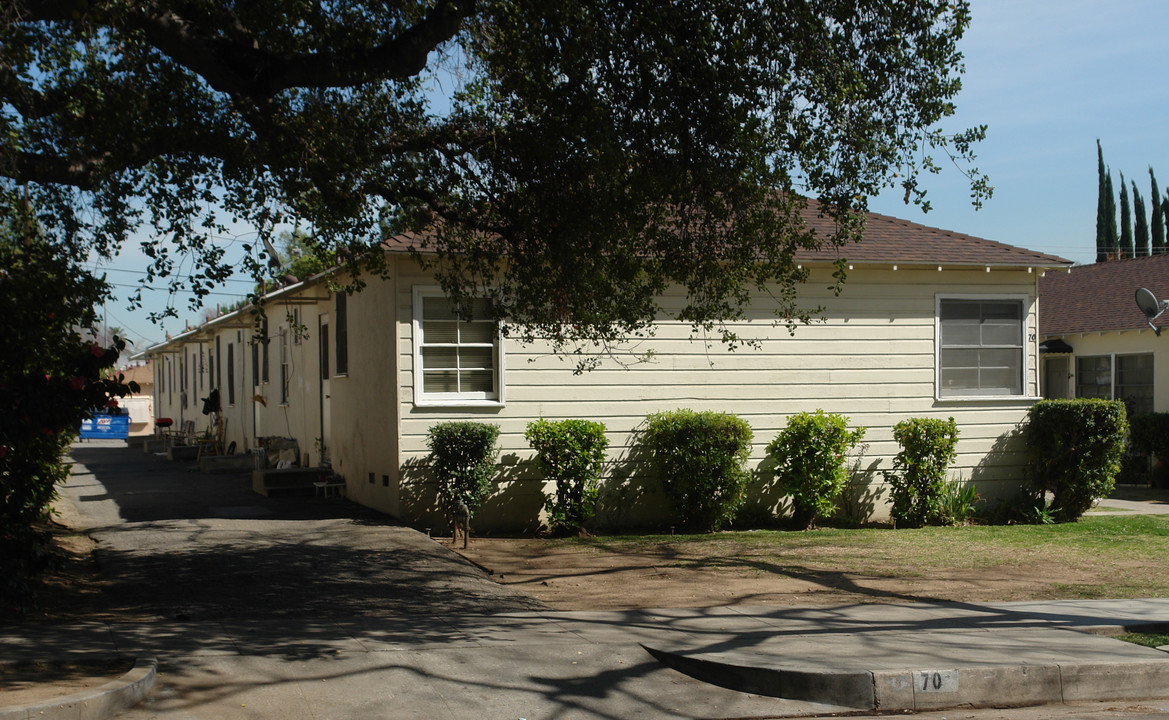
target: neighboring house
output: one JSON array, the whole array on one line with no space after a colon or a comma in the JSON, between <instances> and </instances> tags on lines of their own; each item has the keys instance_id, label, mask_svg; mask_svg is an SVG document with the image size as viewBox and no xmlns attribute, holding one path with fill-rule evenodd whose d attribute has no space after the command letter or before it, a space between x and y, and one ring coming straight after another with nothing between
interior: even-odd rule
<instances>
[{"instance_id":1,"label":"neighboring house","mask_svg":"<svg viewBox=\"0 0 1169 720\"><path fill-rule=\"evenodd\" d=\"M1135 302L1135 291L1144 286L1161 299L1169 298L1169 254L1074 266L1067 272L1050 273L1039 282L1043 310L1040 321L1043 396L1056 398L1089 397L1125 400L1130 415L1169 411L1169 334L1158 337ZM1164 326L1169 320L1169 314L1155 321L1157 326Z\"/></svg>"},{"instance_id":2,"label":"neighboring house","mask_svg":"<svg viewBox=\"0 0 1169 720\"><path fill-rule=\"evenodd\" d=\"M881 476L898 450L891 427L910 416L955 417L961 434L952 478L977 483L984 496L1012 496L1021 481L1022 456L1016 432L1038 395L1038 282L1043 273L1072 263L1056 257L872 213L862 242L838 252L847 258L849 276L839 297L831 289L836 251L803 254L799 259L812 273L799 295L804 306L822 307L821 322L797 327L794 336L774 320L769 299L761 294L736 332L760 340L761 348L728 351L717 341L694 338L687 324L663 321L636 349L647 361L604 359L596 370L574 375L574 363L551 355L546 348L505 339L492 322L459 320L431 277L421 272L406 252L411 236L389 242L390 273L350 297L331 293L323 276L266 295L267 329L257 329L249 309L233 313L146 350L156 359L156 414L206 423L196 399L219 387L229 436L247 449L257 436L282 435L297 438L303 454L324 442L352 500L420 525L439 524L425 462L427 430L437 422L468 419L499 424L502 450L498 489L474 519L478 529L536 527L544 488L523 435L527 423L538 418L588 418L606 423L611 452L598 522L631 526L669 522L658 484L636 459L636 433L648 413L681 408L734 412L755 428L752 464L758 466L767 445L795 413L823 408L868 428L865 452L858 462L854 512L865 517L886 517L887 493ZM765 470L759 471L751 502L772 509L780 502ZM681 291L662 298L665 308L682 304Z\"/></svg>"}]
</instances>

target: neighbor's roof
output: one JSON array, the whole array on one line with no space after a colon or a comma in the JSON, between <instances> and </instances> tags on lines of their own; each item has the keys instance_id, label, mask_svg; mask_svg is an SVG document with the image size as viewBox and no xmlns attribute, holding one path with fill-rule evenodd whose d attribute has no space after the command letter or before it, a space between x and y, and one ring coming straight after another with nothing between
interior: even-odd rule
<instances>
[{"instance_id":1,"label":"neighbor's roof","mask_svg":"<svg viewBox=\"0 0 1169 720\"><path fill-rule=\"evenodd\" d=\"M1159 300L1169 298L1169 255L1157 255L1148 257L1126 259L1072 267L1071 272L1048 272L1039 282L1040 305L1040 334L1046 336L1086 332L1132 330L1147 327L1145 316L1135 303L1135 291L1141 287L1149 288ZM1168 325L1167 316L1156 321L1157 325Z\"/></svg>"},{"instance_id":2,"label":"neighbor's roof","mask_svg":"<svg viewBox=\"0 0 1169 720\"><path fill-rule=\"evenodd\" d=\"M973 236L932 227L876 213L869 212L862 241L839 248L828 248L817 251L801 251L796 255L797 262L812 263L820 262L829 263L841 258L851 263L888 265L895 264L953 267L960 266L1026 267L1047 268L1070 266L1072 261L1059 257ZM389 239L384 244L389 252L406 252L411 248L425 252L425 237L418 234L406 233ZM813 207L803 211L804 222L826 237L835 230L831 219L819 215Z\"/></svg>"}]
</instances>

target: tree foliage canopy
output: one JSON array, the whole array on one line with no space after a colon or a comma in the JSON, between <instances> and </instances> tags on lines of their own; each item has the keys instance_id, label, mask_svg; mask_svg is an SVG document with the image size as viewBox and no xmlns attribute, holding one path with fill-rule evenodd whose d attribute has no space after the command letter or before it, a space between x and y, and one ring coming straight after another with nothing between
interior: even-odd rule
<instances>
[{"instance_id":1,"label":"tree foliage canopy","mask_svg":"<svg viewBox=\"0 0 1169 720\"><path fill-rule=\"evenodd\" d=\"M321 252L339 253L353 269L377 270L384 254L372 251L389 231L427 231L423 255L455 300L485 292L512 326L565 343L604 342L643 331L660 310L653 298L669 285L684 287L689 301L675 316L705 329L738 317L751 289L767 284L780 300L780 315L790 321L803 317L792 288L804 275L791 259L798 248L858 238L866 198L896 183L928 209L922 176L940 169L931 154L939 151L969 171L975 203L991 189L968 161L984 127L946 136L936 125L953 112L962 64L956 44L970 20L964 0L687 0L667 4L601 0L70 0L3 0L0 12L0 173L5 191L27 191L47 233L70 248L112 254L135 232L144 232L152 271L201 297L230 272L218 237L235 218L270 234L283 222L308 227ZM799 218L808 197L836 222L834 234L814 235ZM198 271L180 276L178 259L193 254ZM264 253L257 245L247 261L262 276Z\"/></svg>"}]
</instances>

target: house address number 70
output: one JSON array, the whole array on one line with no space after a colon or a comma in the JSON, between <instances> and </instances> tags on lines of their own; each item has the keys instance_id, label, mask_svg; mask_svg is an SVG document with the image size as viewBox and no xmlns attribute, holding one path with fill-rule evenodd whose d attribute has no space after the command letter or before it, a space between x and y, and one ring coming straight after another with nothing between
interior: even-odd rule
<instances>
[{"instance_id":1,"label":"house address number 70","mask_svg":"<svg viewBox=\"0 0 1169 720\"><path fill-rule=\"evenodd\" d=\"M958 692L958 670L949 670L939 671L924 670L916 672L916 690L920 692Z\"/></svg>"}]
</instances>

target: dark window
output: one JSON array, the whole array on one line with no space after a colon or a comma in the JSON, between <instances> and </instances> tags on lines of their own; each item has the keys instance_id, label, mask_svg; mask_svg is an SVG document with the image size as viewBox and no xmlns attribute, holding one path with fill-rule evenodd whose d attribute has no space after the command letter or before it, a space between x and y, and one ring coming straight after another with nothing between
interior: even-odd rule
<instances>
[{"instance_id":1,"label":"dark window","mask_svg":"<svg viewBox=\"0 0 1169 720\"><path fill-rule=\"evenodd\" d=\"M347 294L337 292L335 308L335 334L336 356L336 374L345 375L348 371L347 332Z\"/></svg>"},{"instance_id":2,"label":"dark window","mask_svg":"<svg viewBox=\"0 0 1169 720\"><path fill-rule=\"evenodd\" d=\"M258 386L260 383L259 366L259 344L254 341L251 344L251 350L252 376L253 386Z\"/></svg>"},{"instance_id":3,"label":"dark window","mask_svg":"<svg viewBox=\"0 0 1169 720\"><path fill-rule=\"evenodd\" d=\"M228 343L227 348L227 385L228 405L235 405L235 378L234 347L234 343Z\"/></svg>"},{"instance_id":4,"label":"dark window","mask_svg":"<svg viewBox=\"0 0 1169 720\"><path fill-rule=\"evenodd\" d=\"M279 344L281 368L281 404L287 404L289 396L290 372L291 374L290 359L290 353L288 339L288 332L286 328L282 327L279 333Z\"/></svg>"},{"instance_id":5,"label":"dark window","mask_svg":"<svg viewBox=\"0 0 1169 720\"><path fill-rule=\"evenodd\" d=\"M1130 418L1136 415L1151 413L1154 411L1154 378L1153 373L1154 365L1152 353L1139 355L1117 355L1116 360L1116 398L1124 401Z\"/></svg>"},{"instance_id":6,"label":"dark window","mask_svg":"<svg viewBox=\"0 0 1169 720\"><path fill-rule=\"evenodd\" d=\"M270 380L269 368L270 362L269 346L270 340L268 332L268 322L266 318L262 321L261 328L261 347L262 355L261 366L262 382L267 384Z\"/></svg>"},{"instance_id":7,"label":"dark window","mask_svg":"<svg viewBox=\"0 0 1169 720\"><path fill-rule=\"evenodd\" d=\"M328 323L321 323L319 330L320 378L326 380L330 378L329 363L328 328Z\"/></svg>"}]
</instances>

